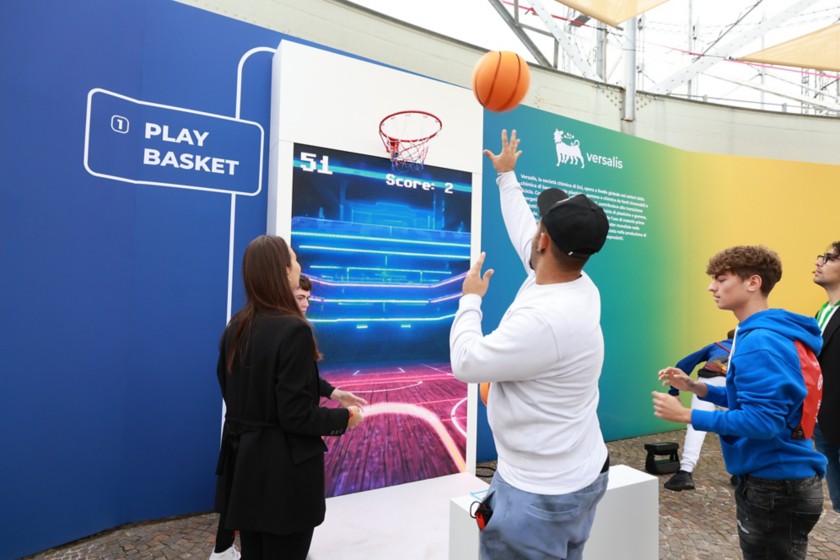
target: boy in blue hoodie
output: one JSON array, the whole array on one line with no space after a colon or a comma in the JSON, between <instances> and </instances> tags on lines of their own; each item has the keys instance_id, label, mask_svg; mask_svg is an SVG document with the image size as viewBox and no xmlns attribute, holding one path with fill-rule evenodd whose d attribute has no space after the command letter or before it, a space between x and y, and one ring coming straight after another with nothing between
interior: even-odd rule
<instances>
[{"instance_id":1,"label":"boy in blue hoodie","mask_svg":"<svg viewBox=\"0 0 840 560\"><path fill-rule=\"evenodd\" d=\"M715 387L689 377L681 370L671 367L659 371L659 381L729 409L725 411L702 411L685 408L678 399L666 393L653 392L655 415L668 421L690 423L695 429L718 433L727 470L740 478L735 490L737 521L740 544L745 559L805 559L809 533L820 518L823 508L822 478L826 467L825 457L815 450L810 435L803 437L795 430L800 424L807 390L803 378L803 360L811 360L820 350L823 341L815 319L768 306L768 295L781 276L781 262L776 252L760 246L736 246L722 251L710 259L706 271L712 278L709 288L719 309L732 311L739 323L733 345L725 387Z\"/></svg>"}]
</instances>

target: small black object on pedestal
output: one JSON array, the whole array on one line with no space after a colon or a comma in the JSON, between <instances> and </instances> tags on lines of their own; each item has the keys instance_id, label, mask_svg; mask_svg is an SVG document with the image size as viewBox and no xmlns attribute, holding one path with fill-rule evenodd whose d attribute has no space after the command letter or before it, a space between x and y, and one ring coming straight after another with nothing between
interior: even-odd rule
<instances>
[{"instance_id":1,"label":"small black object on pedestal","mask_svg":"<svg viewBox=\"0 0 840 560\"><path fill-rule=\"evenodd\" d=\"M679 445L674 442L659 442L644 444L647 454L645 465L645 470L649 473L658 475L676 472L680 467L679 457L677 452ZM657 456L667 456L667 459L657 459Z\"/></svg>"}]
</instances>

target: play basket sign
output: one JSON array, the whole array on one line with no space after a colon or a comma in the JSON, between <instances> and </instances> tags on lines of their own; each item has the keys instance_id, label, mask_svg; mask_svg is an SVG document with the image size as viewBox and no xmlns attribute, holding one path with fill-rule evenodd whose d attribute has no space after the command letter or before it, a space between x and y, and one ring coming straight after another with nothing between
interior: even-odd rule
<instances>
[{"instance_id":1,"label":"play basket sign","mask_svg":"<svg viewBox=\"0 0 840 560\"><path fill-rule=\"evenodd\" d=\"M84 163L88 172L96 176L130 183L212 191L253 196L260 192L262 181L264 131L259 124L231 117L141 101L98 88L88 92Z\"/></svg>"}]
</instances>

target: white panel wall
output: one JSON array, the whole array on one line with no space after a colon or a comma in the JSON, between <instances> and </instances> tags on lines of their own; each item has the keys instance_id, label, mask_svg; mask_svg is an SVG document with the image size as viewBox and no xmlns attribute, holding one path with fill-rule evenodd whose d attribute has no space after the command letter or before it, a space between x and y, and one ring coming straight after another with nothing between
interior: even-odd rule
<instances>
[{"instance_id":1,"label":"white panel wall","mask_svg":"<svg viewBox=\"0 0 840 560\"><path fill-rule=\"evenodd\" d=\"M525 104L599 126L682 149L692 151L833 164L840 164L840 123L837 119L762 112L748 109L736 109L643 94L638 95L635 123L626 123L621 120L621 90L574 77L552 70L532 66L532 86ZM304 39L469 88L473 65L483 53L481 49L404 24L339 0L183 0L183 2Z\"/></svg>"}]
</instances>

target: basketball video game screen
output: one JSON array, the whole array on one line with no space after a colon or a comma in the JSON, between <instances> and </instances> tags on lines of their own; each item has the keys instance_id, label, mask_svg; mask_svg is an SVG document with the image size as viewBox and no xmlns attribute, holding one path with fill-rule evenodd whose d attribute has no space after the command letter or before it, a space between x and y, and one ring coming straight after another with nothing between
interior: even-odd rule
<instances>
[{"instance_id":1,"label":"basketball video game screen","mask_svg":"<svg viewBox=\"0 0 840 560\"><path fill-rule=\"evenodd\" d=\"M313 282L308 318L313 324L322 354L321 375L336 387L354 392L371 403L365 408L366 422L339 438L326 438L330 451L326 454L327 496L334 496L464 471L467 387L450 374L448 337L470 256L472 174L468 172L415 164L396 170L387 155L378 157L295 143L293 152L291 240L304 274Z\"/></svg>"}]
</instances>

